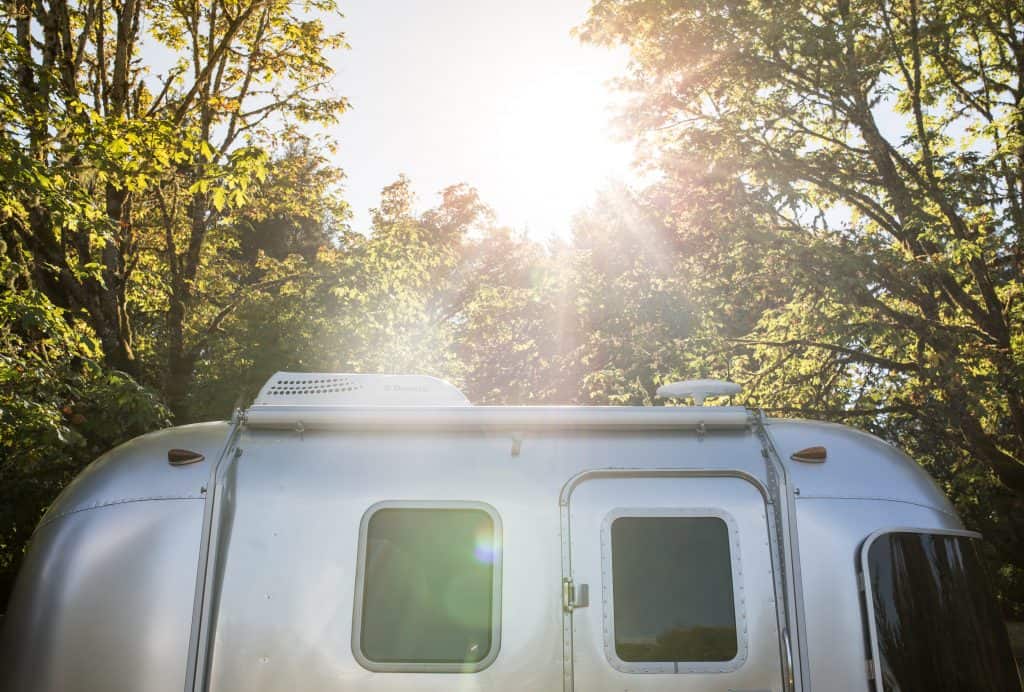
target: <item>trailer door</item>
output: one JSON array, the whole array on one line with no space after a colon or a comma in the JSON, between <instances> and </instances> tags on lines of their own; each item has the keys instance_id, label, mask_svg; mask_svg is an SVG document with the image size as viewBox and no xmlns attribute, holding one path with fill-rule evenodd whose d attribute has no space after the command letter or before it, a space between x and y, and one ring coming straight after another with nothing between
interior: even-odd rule
<instances>
[{"instance_id":1,"label":"trailer door","mask_svg":"<svg viewBox=\"0 0 1024 692\"><path fill-rule=\"evenodd\" d=\"M681 691L716 690L743 692L782 691L784 644L780 641L765 500L757 481L744 476L663 471L604 471L586 475L562 498L568 521L563 590L566 687L581 690Z\"/></svg>"}]
</instances>

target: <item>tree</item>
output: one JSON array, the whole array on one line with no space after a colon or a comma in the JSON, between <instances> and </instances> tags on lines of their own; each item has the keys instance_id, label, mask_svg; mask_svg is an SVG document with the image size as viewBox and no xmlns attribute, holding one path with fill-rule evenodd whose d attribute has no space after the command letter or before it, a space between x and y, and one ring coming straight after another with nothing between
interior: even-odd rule
<instances>
[{"instance_id":1,"label":"tree","mask_svg":"<svg viewBox=\"0 0 1024 692\"><path fill-rule=\"evenodd\" d=\"M684 340L694 332L692 302L674 243L672 230L655 207L646 204L622 186L602 191L593 205L575 218L572 242L572 271L569 280L575 324L574 348L566 355L574 401L582 403L651 405L662 377L678 370Z\"/></svg>"},{"instance_id":2,"label":"tree","mask_svg":"<svg viewBox=\"0 0 1024 692\"><path fill-rule=\"evenodd\" d=\"M5 3L0 20L5 24L0 55L5 84L3 136L13 169L43 163L46 171L34 181L16 173L3 179L12 200L0 222L11 250L30 258L32 282L69 315L82 315L98 337L107 364L132 375L142 375L133 323L136 312L160 310L135 283L151 286L141 274L158 271L166 282L163 335L167 359L162 386L176 410L212 323L196 324L194 310L205 297L204 284L210 245L232 210L243 205L254 182L264 176L268 133L288 122L332 122L347 104L325 90L332 72L326 52L344 45L342 35L329 33L317 15L338 11L333 0L294 3L287 0L216 0L204 3L172 2L142 3L132 0L28 0ZM48 203L56 195L64 203L56 207ZM169 67L154 75L160 62Z\"/></svg>"},{"instance_id":3,"label":"tree","mask_svg":"<svg viewBox=\"0 0 1024 692\"><path fill-rule=\"evenodd\" d=\"M0 254L0 613L4 608L27 543L43 511L62 488L91 460L119 443L168 423L168 412L154 392L139 385L120 372L110 370L101 364L99 345L93 337L70 326L64 313L35 289L20 290L16 287L21 269Z\"/></svg>"},{"instance_id":4,"label":"tree","mask_svg":"<svg viewBox=\"0 0 1024 692\"><path fill-rule=\"evenodd\" d=\"M192 308L190 323L200 327L191 337L190 366L196 375L178 390L177 404L183 421L226 417L234 406L250 398L274 371L286 368L317 369L328 367L317 351L329 345L320 338L331 329L331 314L345 311L326 287L343 281L354 272L354 254L363 238L347 229L348 207L340 195L341 173L311 141L293 135L286 149L270 156L266 178L253 184L253 192L244 204L227 215L212 239L204 266L201 297ZM165 305L168 282L159 275L147 292ZM166 364L166 345L159 340L149 347L158 354L157 364ZM145 331L158 335L163 334L160 316Z\"/></svg>"},{"instance_id":5,"label":"tree","mask_svg":"<svg viewBox=\"0 0 1024 692\"><path fill-rule=\"evenodd\" d=\"M472 402L482 404L531 404L567 401L567 383L571 373L564 368L566 351L571 350L569 341L575 334L575 309L568 301L568 268L543 248L507 228L493 227L467 240L463 261L461 299L457 309L451 312L452 344L462 390Z\"/></svg>"},{"instance_id":6,"label":"tree","mask_svg":"<svg viewBox=\"0 0 1024 692\"><path fill-rule=\"evenodd\" d=\"M579 33L587 40L629 46L633 61L624 85L638 96L623 119L637 132L664 176L656 191L677 230L681 249L703 265L733 272L700 279L708 310L743 310L729 290L764 307L743 335L721 327L706 336L728 346L741 377L749 380L752 401L774 408L854 420L910 444L950 485L974 525L992 528L1002 561L1024 569L1024 383L1021 299L1024 252L1024 7L1015 1L879 0L775 3L682 1L599 0ZM999 498L992 508L978 510L977 492Z\"/></svg>"},{"instance_id":7,"label":"tree","mask_svg":"<svg viewBox=\"0 0 1024 692\"><path fill-rule=\"evenodd\" d=\"M278 274L265 274L220 326L221 334L198 363L198 376L191 400L199 403L192 412L201 416L225 416L234 402L248 400L275 370L382 372L419 372L437 375L470 387L471 393L489 401L518 396L529 397L537 382L525 373L510 381L503 379L512 362L523 364L527 350L514 348L526 338L523 333L502 332L501 344L511 351L503 365L504 350L496 347L491 318L524 324L513 312L525 302L533 310L542 297L531 283L540 249L494 225L490 212L473 189L463 184L443 189L438 205L423 212L417 211L411 182L402 176L384 189L367 235L329 226L336 212L310 213L321 194L312 191L310 203L301 201L283 217L272 215L275 223L302 229L297 246L281 247L284 235L241 237L240 253L253 252L254 243L274 239L259 251L287 257L269 264L277 272L302 273L285 284L261 287ZM293 200L292 190L316 190L316 186L284 181L278 191ZM316 252L303 258L301 254L308 238L319 238ZM260 193L260 200L276 196ZM260 209L266 202L253 202Z\"/></svg>"}]
</instances>

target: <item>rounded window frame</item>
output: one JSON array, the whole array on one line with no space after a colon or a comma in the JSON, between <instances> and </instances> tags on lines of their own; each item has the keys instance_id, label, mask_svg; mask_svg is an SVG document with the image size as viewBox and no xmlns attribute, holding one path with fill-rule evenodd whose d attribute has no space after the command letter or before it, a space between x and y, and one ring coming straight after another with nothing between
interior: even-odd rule
<instances>
[{"instance_id":1,"label":"rounded window frame","mask_svg":"<svg viewBox=\"0 0 1024 692\"><path fill-rule=\"evenodd\" d=\"M608 513L602 522L601 533L601 568L602 623L605 657L613 668L623 673L642 674L730 673L739 669L745 664L748 654L747 627L738 525L730 513L720 508L615 508ZM728 532L733 585L732 592L735 614L737 649L736 656L726 661L625 661L618 656L615 644L614 619L614 594L612 578L612 561L611 528L616 519L632 517L643 518L717 518L725 524Z\"/></svg>"},{"instance_id":2,"label":"rounded window frame","mask_svg":"<svg viewBox=\"0 0 1024 692\"><path fill-rule=\"evenodd\" d=\"M351 644L352 654L361 667L373 672L402 673L476 673L489 667L496 659L500 651L501 639L503 532L500 515L492 505L479 501L455 500L388 500L374 503L364 513L360 523L354 591ZM486 513L492 521L495 543L495 555L493 565L491 616L491 646L486 656L476 662L469 663L447 662L381 662L368 658L362 651L361 635L362 631L367 539L370 521L375 513L383 509L479 510Z\"/></svg>"},{"instance_id":3,"label":"rounded window frame","mask_svg":"<svg viewBox=\"0 0 1024 692\"><path fill-rule=\"evenodd\" d=\"M868 665L874 680L884 681L880 651L877 615L874 606L874 589L871 582L869 557L870 549L878 539L891 534L908 534L956 537L979 541L983 540L983 534L965 529L931 528L896 526L876 530L865 538L860 546L858 558L858 578L863 596L861 604L868 635L868 651L870 658ZM879 681L878 690L884 686Z\"/></svg>"}]
</instances>

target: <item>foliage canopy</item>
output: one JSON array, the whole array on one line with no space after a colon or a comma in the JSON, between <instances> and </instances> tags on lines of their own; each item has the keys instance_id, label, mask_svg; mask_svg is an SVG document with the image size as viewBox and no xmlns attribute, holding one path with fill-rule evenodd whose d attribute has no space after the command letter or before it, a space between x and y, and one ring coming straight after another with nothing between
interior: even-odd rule
<instances>
[{"instance_id":1,"label":"foliage canopy","mask_svg":"<svg viewBox=\"0 0 1024 692\"><path fill-rule=\"evenodd\" d=\"M750 401L774 410L852 420L908 447L942 479L972 523L985 530L1021 577L1024 528L1024 327L1021 299L1024 273L1024 6L1012 1L950 2L943 0L848 0L788 3L600 0L579 32L588 40L629 46L633 64L622 84L637 96L623 120L642 140L663 178L648 195L675 228L684 263L702 277L692 285L709 321L696 349L728 360L731 374L746 384Z\"/></svg>"},{"instance_id":2,"label":"foliage canopy","mask_svg":"<svg viewBox=\"0 0 1024 692\"><path fill-rule=\"evenodd\" d=\"M725 377L745 385L745 402L773 413L840 420L871 430L911 451L943 484L970 525L986 532L1006 612L1024 615L1024 238L1024 6L1010 0L846 0L811 2L597 0L577 34L586 41L627 46L633 61L619 84L633 99L620 120L656 181L640 192L611 186L581 212L567 241L541 245L501 226L471 186L451 185L424 211L404 176L384 189L369 228L353 230L330 144L309 133L342 115L348 103L329 89L334 52L346 44L322 19L338 10L333 0L216 0L200 3L123 0L25 0L0 9L0 405L0 571L9 581L33 523L56 491L102 449L162 424L225 416L277 370L414 371L447 377L478 403L651 403L658 384L687 377Z\"/></svg>"}]
</instances>

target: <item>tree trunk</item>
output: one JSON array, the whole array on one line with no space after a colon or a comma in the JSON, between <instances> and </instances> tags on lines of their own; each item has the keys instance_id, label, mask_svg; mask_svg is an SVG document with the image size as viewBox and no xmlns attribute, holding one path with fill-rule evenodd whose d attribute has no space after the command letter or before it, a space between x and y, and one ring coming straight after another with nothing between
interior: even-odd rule
<instances>
[{"instance_id":1,"label":"tree trunk","mask_svg":"<svg viewBox=\"0 0 1024 692\"><path fill-rule=\"evenodd\" d=\"M178 338L172 336L169 346L167 373L163 389L164 398L174 418L175 423L179 425L191 422L188 397L189 391L193 380L196 358L184 348L179 332Z\"/></svg>"}]
</instances>

